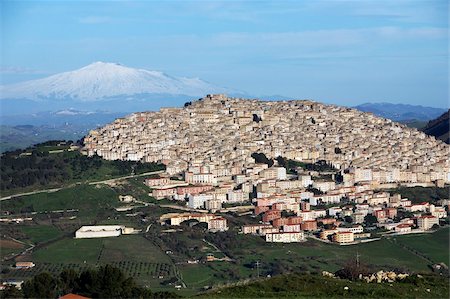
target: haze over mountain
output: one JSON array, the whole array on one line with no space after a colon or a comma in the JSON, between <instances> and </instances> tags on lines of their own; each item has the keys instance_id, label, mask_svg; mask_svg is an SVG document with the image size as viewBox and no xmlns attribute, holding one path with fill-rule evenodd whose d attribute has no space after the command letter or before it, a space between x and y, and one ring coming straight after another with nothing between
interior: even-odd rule
<instances>
[{"instance_id":1,"label":"haze over mountain","mask_svg":"<svg viewBox=\"0 0 450 299\"><path fill-rule=\"evenodd\" d=\"M366 103L353 107L359 110L365 112L370 112L378 116L390 119L396 121L416 120L421 121L427 121L438 117L447 110L443 108L426 107L421 105L398 104L388 103L384 102L382 103Z\"/></svg>"}]
</instances>

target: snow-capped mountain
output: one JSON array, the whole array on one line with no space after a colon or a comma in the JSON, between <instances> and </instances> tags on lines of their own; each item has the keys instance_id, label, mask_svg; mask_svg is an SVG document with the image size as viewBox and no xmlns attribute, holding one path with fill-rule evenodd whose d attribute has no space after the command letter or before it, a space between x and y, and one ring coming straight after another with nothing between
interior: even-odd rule
<instances>
[{"instance_id":1,"label":"snow-capped mountain","mask_svg":"<svg viewBox=\"0 0 450 299\"><path fill-rule=\"evenodd\" d=\"M116 63L96 62L77 70L57 74L44 78L0 87L0 98L8 99L49 100L47 99L85 101L97 101L102 99L136 95L151 94L179 95L190 96L203 96L210 93L238 93L235 91L214 85L196 78L173 77L158 71L152 71L127 67Z\"/></svg>"}]
</instances>

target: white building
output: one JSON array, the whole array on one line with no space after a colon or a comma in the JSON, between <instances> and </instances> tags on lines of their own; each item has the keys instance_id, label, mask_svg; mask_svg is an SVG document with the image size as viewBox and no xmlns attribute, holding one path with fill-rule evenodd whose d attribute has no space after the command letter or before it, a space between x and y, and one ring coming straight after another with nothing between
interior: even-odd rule
<instances>
[{"instance_id":1,"label":"white building","mask_svg":"<svg viewBox=\"0 0 450 299\"><path fill-rule=\"evenodd\" d=\"M101 225L97 226L83 226L78 230L75 233L75 238L91 238L112 237L116 237L121 235L125 230L125 226L117 225Z\"/></svg>"},{"instance_id":2,"label":"white building","mask_svg":"<svg viewBox=\"0 0 450 299\"><path fill-rule=\"evenodd\" d=\"M189 195L188 207L196 209L200 208L204 208L205 204L205 202L209 200L213 200L214 198L213 194L199 194L195 195Z\"/></svg>"},{"instance_id":3,"label":"white building","mask_svg":"<svg viewBox=\"0 0 450 299\"><path fill-rule=\"evenodd\" d=\"M300 232L286 232L270 233L266 234L266 242L274 242L285 243L300 242L305 241L305 237L303 232L302 231Z\"/></svg>"}]
</instances>

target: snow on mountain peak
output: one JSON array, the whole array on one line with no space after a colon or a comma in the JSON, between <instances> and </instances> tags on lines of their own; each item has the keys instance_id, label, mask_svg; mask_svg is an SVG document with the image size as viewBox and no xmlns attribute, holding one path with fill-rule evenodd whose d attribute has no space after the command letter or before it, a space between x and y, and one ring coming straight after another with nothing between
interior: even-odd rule
<instances>
[{"instance_id":1,"label":"snow on mountain peak","mask_svg":"<svg viewBox=\"0 0 450 299\"><path fill-rule=\"evenodd\" d=\"M196 96L202 96L209 93L231 93L234 91L228 89L216 86L196 78L189 78L168 76L162 72L131 68L117 63L113 63L97 61L79 69L72 71L57 74L41 79L28 81L24 82L0 87L0 98L52 99L72 99L85 101L122 96L127 96L141 94L162 94Z\"/></svg>"}]
</instances>

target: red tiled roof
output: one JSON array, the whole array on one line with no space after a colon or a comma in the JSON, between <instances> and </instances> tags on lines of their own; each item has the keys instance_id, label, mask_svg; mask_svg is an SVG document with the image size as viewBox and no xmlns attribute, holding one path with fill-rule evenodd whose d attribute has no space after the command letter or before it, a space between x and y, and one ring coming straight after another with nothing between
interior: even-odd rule
<instances>
[{"instance_id":1,"label":"red tiled roof","mask_svg":"<svg viewBox=\"0 0 450 299\"><path fill-rule=\"evenodd\" d=\"M59 299L89 299L91 298L87 297L71 293L70 293L68 294L67 294L63 296L59 297Z\"/></svg>"}]
</instances>

